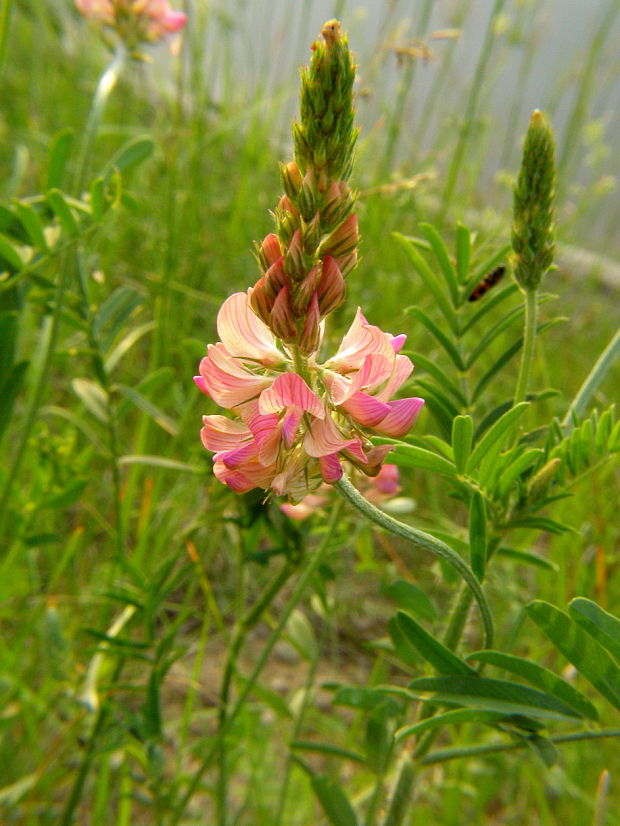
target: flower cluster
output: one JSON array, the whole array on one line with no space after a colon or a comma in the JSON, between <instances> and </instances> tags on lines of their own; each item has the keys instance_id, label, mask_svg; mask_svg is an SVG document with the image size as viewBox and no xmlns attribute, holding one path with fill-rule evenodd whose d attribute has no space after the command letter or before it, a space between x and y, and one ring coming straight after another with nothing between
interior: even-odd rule
<instances>
[{"instance_id":1,"label":"flower cluster","mask_svg":"<svg viewBox=\"0 0 620 826\"><path fill-rule=\"evenodd\" d=\"M76 5L81 14L96 23L115 30L119 37L130 49L143 42L156 43L168 35L176 33L185 25L187 17L184 12L171 10L168 0L76 0Z\"/></svg>"},{"instance_id":2,"label":"flower cluster","mask_svg":"<svg viewBox=\"0 0 620 826\"><path fill-rule=\"evenodd\" d=\"M332 483L342 477L341 459L346 459L369 476L377 475L390 445L372 446L370 432L390 437L401 437L411 428L424 402L419 398L391 399L413 370L409 357L399 354L406 336L393 336L368 323L359 309L337 352L322 364L317 361L317 350L305 358L301 368L292 349L275 338L268 327L251 310L251 292L230 295L219 311L217 323L220 342L208 346L208 355L200 362L200 375L195 378L197 386L220 406L233 412L235 419L219 415L204 416L201 436L204 447L213 452L215 477L240 494L257 487L287 495L296 502L323 482Z\"/></svg>"},{"instance_id":3,"label":"flower cluster","mask_svg":"<svg viewBox=\"0 0 620 826\"><path fill-rule=\"evenodd\" d=\"M326 316L345 300L345 279L357 263L359 237L354 195L348 184L356 136L352 99L354 64L338 21L329 21L322 29L323 40L314 44L310 66L302 71L300 121L293 128L295 159L280 169L284 192L274 213L276 231L267 235L256 250L261 275L252 289L229 296L218 314L217 325L220 341L210 346L195 381L200 389L234 416L212 415L203 417L202 442L214 455L214 472L218 479L239 493L256 487L288 495L290 501L298 501L323 483L334 483L343 475L343 458L372 478L378 474L390 445L373 446L371 434L400 438L412 426L424 402L420 398L392 399L414 368L410 360L400 353L406 336L393 336L368 323L359 309L336 354L323 363L318 360Z\"/></svg>"}]
</instances>

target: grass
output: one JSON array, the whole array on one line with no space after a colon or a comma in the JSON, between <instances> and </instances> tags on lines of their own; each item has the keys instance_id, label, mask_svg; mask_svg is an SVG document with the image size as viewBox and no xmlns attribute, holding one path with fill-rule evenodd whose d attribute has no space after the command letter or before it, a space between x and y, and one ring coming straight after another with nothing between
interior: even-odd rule
<instances>
[{"instance_id":1,"label":"grass","mask_svg":"<svg viewBox=\"0 0 620 826\"><path fill-rule=\"evenodd\" d=\"M261 18L259 4L190 4L191 21L179 60L159 49L151 66L134 63L110 98L92 164L98 170L129 137L152 136L155 153L123 179L136 205L114 209L83 248L81 265L88 284L88 309L72 277L40 410L31 431L23 431L42 360L59 272L75 265L73 254L51 257L19 294L18 356L31 362L2 442L4 475L25 432L25 455L10 491L0 561L0 820L9 824L157 824L214 822L215 778L206 772L185 814L173 820L198 766L213 746L223 651L236 626L288 558L298 567L298 548L324 540L325 519L293 525L258 496L234 497L215 481L197 435L201 414L217 412L190 382L206 343L216 339L215 314L225 295L253 284L257 274L251 245L272 228L270 213L280 194L276 160L290 157L289 123L296 102L296 70L323 21L324 11L311 1ZM618 27L617 2L592 3L581 52L587 71L576 89L563 54L543 78L537 71L546 19L553 34L557 11L550 2L540 11L508 1L495 4L493 21L469 4L421 4L420 18L398 32L410 6L399 1L359 18L350 3L338 4L360 67L359 119L363 126L353 183L363 192L359 209L363 261L349 281L349 299L332 324L333 337L346 328L357 303L374 323L409 334L409 346L439 362L442 356L432 338L403 312L414 303L434 313L433 301L390 233L419 235L418 221L439 221L450 239L458 219L478 230L477 245L507 243L510 189L529 112L528 82L541 82L552 123L557 117L562 179L558 208L559 242L617 257L617 205L610 190L614 136L605 125L618 95L612 46ZM341 778L353 801L371 793L374 775L354 761L288 747L291 739L328 743L356 753L363 748L366 720L362 712L333 705L327 682L379 684L394 675L394 663L378 646L394 607L383 591L396 575L412 577L442 613L457 585L447 572L394 539L371 532L347 512L336 527L302 613L310 622L290 620L253 693L228 730L228 772L234 804L228 823L271 826L280 806L282 825L301 826L319 822L320 810L297 759ZM0 106L2 203L43 192L52 137L66 127L81 131L107 53L70 6L30 0L12 6L9 37L0 37L4 94ZM438 764L425 770L412 823L620 824L615 740L562 745L560 764L547 771L527 750ZM487 587L504 647L560 670L566 665L520 611L534 597L563 607L575 595L587 596L619 613L617 469L606 464L552 511L578 532L536 539L534 549L557 566L555 573L504 562L493 571ZM560 297L543 307L544 318L562 314L571 320L548 331L536 355L536 387L557 387L570 400L617 328L617 290L596 276L578 280L563 271L551 274L545 287ZM403 474L403 495L416 502L415 519L425 529L467 524L466 512L447 495L440 477L417 471ZM240 693L296 586L290 580L242 649L235 689ZM430 43L437 59L396 68L392 45L456 24L461 38ZM96 365L120 344L104 398L93 389ZM499 109L492 92L515 60L522 74ZM620 377L617 364L595 394L601 410L613 401ZM612 772L606 820L597 784L604 768ZM514 384L515 366L488 401L500 402ZM465 728L437 744L453 747L471 742ZM617 712L598 703L605 725L617 727ZM543 413L561 415L560 398L545 400ZM415 433L435 432L432 418L425 414ZM412 189L405 184L422 171L435 174ZM283 772L290 773L287 799L280 799ZM126 304L106 304L118 289Z\"/></svg>"}]
</instances>

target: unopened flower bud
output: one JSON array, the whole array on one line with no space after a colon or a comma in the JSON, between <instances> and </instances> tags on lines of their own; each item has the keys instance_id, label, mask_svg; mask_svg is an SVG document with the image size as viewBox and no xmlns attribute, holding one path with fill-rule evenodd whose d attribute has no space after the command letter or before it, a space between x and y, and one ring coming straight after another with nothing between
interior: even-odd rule
<instances>
[{"instance_id":1,"label":"unopened flower bud","mask_svg":"<svg viewBox=\"0 0 620 826\"><path fill-rule=\"evenodd\" d=\"M296 284L292 304L294 315L299 318L306 313L308 306L321 278L321 267L316 265L303 280Z\"/></svg>"},{"instance_id":2,"label":"unopened flower bud","mask_svg":"<svg viewBox=\"0 0 620 826\"><path fill-rule=\"evenodd\" d=\"M311 257L315 253L320 241L321 235L321 225L320 214L316 213L312 220L303 226L303 245L305 254Z\"/></svg>"},{"instance_id":3,"label":"unopened flower bud","mask_svg":"<svg viewBox=\"0 0 620 826\"><path fill-rule=\"evenodd\" d=\"M284 261L284 268L287 274L289 274L293 280L297 280L305 275L306 271L306 266L301 233L301 229L297 229L292 235Z\"/></svg>"},{"instance_id":4,"label":"unopened flower bud","mask_svg":"<svg viewBox=\"0 0 620 826\"><path fill-rule=\"evenodd\" d=\"M337 259L350 255L357 248L359 240L358 221L356 214L352 214L322 242L320 250L321 254L327 253Z\"/></svg>"},{"instance_id":5,"label":"unopened flower bud","mask_svg":"<svg viewBox=\"0 0 620 826\"><path fill-rule=\"evenodd\" d=\"M267 298L274 302L282 287L289 286L289 280L284 270L284 257L280 256L278 260L273 263L266 272L264 277L265 287L264 287Z\"/></svg>"},{"instance_id":6,"label":"unopened flower bud","mask_svg":"<svg viewBox=\"0 0 620 826\"><path fill-rule=\"evenodd\" d=\"M297 336L297 329L294 319L290 299L290 292L288 287L284 286L279 292L273 305L270 317L269 325L274 335L284 341L293 341Z\"/></svg>"},{"instance_id":7,"label":"unopened flower bud","mask_svg":"<svg viewBox=\"0 0 620 826\"><path fill-rule=\"evenodd\" d=\"M249 304L254 313L265 323L269 325L271 311L274 301L267 297L265 289L265 278L260 278L253 287L249 291Z\"/></svg>"},{"instance_id":8,"label":"unopened flower bud","mask_svg":"<svg viewBox=\"0 0 620 826\"><path fill-rule=\"evenodd\" d=\"M322 316L327 315L340 305L344 299L345 291L345 283L337 263L332 256L326 255L323 260L322 271L320 281L318 287L318 299L320 311Z\"/></svg>"},{"instance_id":9,"label":"unopened flower bud","mask_svg":"<svg viewBox=\"0 0 620 826\"><path fill-rule=\"evenodd\" d=\"M298 193L302 185L302 176L295 161L292 161L287 164L281 164L280 168L282 184L286 194L293 202L296 198Z\"/></svg>"},{"instance_id":10,"label":"unopened flower bud","mask_svg":"<svg viewBox=\"0 0 620 826\"><path fill-rule=\"evenodd\" d=\"M264 238L259 251L259 256L265 270L269 268L277 260L282 257L282 251L278 237L275 233L270 233Z\"/></svg>"},{"instance_id":11,"label":"unopened flower bud","mask_svg":"<svg viewBox=\"0 0 620 826\"><path fill-rule=\"evenodd\" d=\"M537 501L543 498L547 493L553 481L557 471L561 463L561 459L557 457L548 461L530 480L527 487L527 498L531 501Z\"/></svg>"},{"instance_id":12,"label":"unopened flower bud","mask_svg":"<svg viewBox=\"0 0 620 826\"><path fill-rule=\"evenodd\" d=\"M512 241L514 268L514 277L523 290L532 291L537 289L543 276L553 263L554 249L553 205L555 185L555 148L553 134L542 113L536 109L531 118L524 145L522 164L514 191Z\"/></svg>"},{"instance_id":13,"label":"unopened flower bud","mask_svg":"<svg viewBox=\"0 0 620 826\"><path fill-rule=\"evenodd\" d=\"M298 344L302 352L306 355L314 352L318 349L320 341L320 315L317 295L314 291L309 305L307 309L306 316Z\"/></svg>"}]
</instances>

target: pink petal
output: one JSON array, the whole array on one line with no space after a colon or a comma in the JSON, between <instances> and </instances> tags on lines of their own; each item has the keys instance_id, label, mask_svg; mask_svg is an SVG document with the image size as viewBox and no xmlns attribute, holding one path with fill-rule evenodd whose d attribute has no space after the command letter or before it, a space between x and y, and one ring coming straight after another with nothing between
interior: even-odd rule
<instances>
[{"instance_id":1,"label":"pink petal","mask_svg":"<svg viewBox=\"0 0 620 826\"><path fill-rule=\"evenodd\" d=\"M333 484L341 478L343 474L343 470L337 453L333 453L319 458L319 463L323 480L329 484Z\"/></svg>"},{"instance_id":2,"label":"pink petal","mask_svg":"<svg viewBox=\"0 0 620 826\"><path fill-rule=\"evenodd\" d=\"M231 450L219 452L214 457L215 461L222 462L227 468L232 469L247 467L251 461L256 461L257 457L257 445L255 440Z\"/></svg>"},{"instance_id":3,"label":"pink petal","mask_svg":"<svg viewBox=\"0 0 620 826\"><path fill-rule=\"evenodd\" d=\"M313 422L311 428L304 437L304 447L308 455L314 457L321 457L347 449L354 453L366 458L361 447L358 437L347 439L341 434L332 418L328 415L322 420L318 419Z\"/></svg>"},{"instance_id":4,"label":"pink petal","mask_svg":"<svg viewBox=\"0 0 620 826\"><path fill-rule=\"evenodd\" d=\"M267 366L279 364L284 361L284 356L278 349L273 335L267 326L257 316L250 307L248 295L241 291L230 296L223 304L218 314L217 321L217 330L222 343L230 354L235 357L255 360Z\"/></svg>"},{"instance_id":5,"label":"pink petal","mask_svg":"<svg viewBox=\"0 0 620 826\"><path fill-rule=\"evenodd\" d=\"M389 336L377 327L368 323L359 309L351 326L345 335L335 356L328 360L325 365L341 372L346 372L361 367L367 355L382 355L391 360L393 359L395 354Z\"/></svg>"},{"instance_id":6,"label":"pink petal","mask_svg":"<svg viewBox=\"0 0 620 826\"><path fill-rule=\"evenodd\" d=\"M219 452L225 450L230 450L240 446L243 441L251 437L251 432L243 423L229 419L221 415L211 415L209 416L203 416L203 427L201 431L201 439L206 449L215 452Z\"/></svg>"},{"instance_id":7,"label":"pink petal","mask_svg":"<svg viewBox=\"0 0 620 826\"><path fill-rule=\"evenodd\" d=\"M304 413L304 412L300 407L294 406L290 406L287 410L282 422L282 434L284 442L287 448L290 448L293 444L295 440L299 424Z\"/></svg>"},{"instance_id":8,"label":"pink petal","mask_svg":"<svg viewBox=\"0 0 620 826\"><path fill-rule=\"evenodd\" d=\"M239 360L232 358L222 343L208 346L208 356L202 359L199 367L202 381L199 385L201 389L205 388L208 395L221 406L230 408L247 401L256 396L273 382L272 378L250 372Z\"/></svg>"},{"instance_id":9,"label":"pink petal","mask_svg":"<svg viewBox=\"0 0 620 826\"><path fill-rule=\"evenodd\" d=\"M397 438L406 434L417 418L424 404L424 399L413 397L389 402L391 411L374 429L383 434L392 437Z\"/></svg>"},{"instance_id":10,"label":"pink petal","mask_svg":"<svg viewBox=\"0 0 620 826\"><path fill-rule=\"evenodd\" d=\"M380 423L390 412L390 408L387 404L364 392L358 391L340 407L362 425L369 427L374 427Z\"/></svg>"},{"instance_id":11,"label":"pink petal","mask_svg":"<svg viewBox=\"0 0 620 826\"><path fill-rule=\"evenodd\" d=\"M410 375L413 370L413 364L407 356L397 355L392 372L386 384L380 391L375 394L378 399L382 401L388 402Z\"/></svg>"},{"instance_id":12,"label":"pink petal","mask_svg":"<svg viewBox=\"0 0 620 826\"><path fill-rule=\"evenodd\" d=\"M262 414L277 412L292 406L296 406L318 418L323 418L325 414L322 402L298 374L289 371L278 376L270 387L261 394L259 401L259 409Z\"/></svg>"},{"instance_id":13,"label":"pink petal","mask_svg":"<svg viewBox=\"0 0 620 826\"><path fill-rule=\"evenodd\" d=\"M399 353L405 343L407 338L407 334L400 334L391 338L391 344L393 348L395 353Z\"/></svg>"}]
</instances>

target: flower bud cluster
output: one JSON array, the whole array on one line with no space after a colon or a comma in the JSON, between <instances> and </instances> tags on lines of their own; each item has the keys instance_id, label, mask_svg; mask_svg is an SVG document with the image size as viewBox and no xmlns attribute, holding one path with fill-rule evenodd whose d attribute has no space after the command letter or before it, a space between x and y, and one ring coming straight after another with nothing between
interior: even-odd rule
<instances>
[{"instance_id":1,"label":"flower bud cluster","mask_svg":"<svg viewBox=\"0 0 620 826\"><path fill-rule=\"evenodd\" d=\"M354 116L352 90L355 72L346 37L341 33L338 21L329 21L323 28L323 41L314 44L311 65L302 71L300 122L294 125L295 160L281 167L281 179L284 192L274 212L276 232L268 235L258 247L257 255L262 275L250 293L250 306L278 339L296 346L305 357L318 350L321 320L342 303L345 296L345 278L357 264L359 236L357 217L354 212L355 198L348 184L357 133L353 125Z\"/></svg>"},{"instance_id":2,"label":"flower bud cluster","mask_svg":"<svg viewBox=\"0 0 620 826\"><path fill-rule=\"evenodd\" d=\"M514 191L512 242L515 279L524 291L536 291L543 276L552 265L554 256L554 234L553 205L555 189L555 147L553 133L542 113L536 109L531 118L524 145L522 164Z\"/></svg>"}]
</instances>

